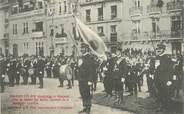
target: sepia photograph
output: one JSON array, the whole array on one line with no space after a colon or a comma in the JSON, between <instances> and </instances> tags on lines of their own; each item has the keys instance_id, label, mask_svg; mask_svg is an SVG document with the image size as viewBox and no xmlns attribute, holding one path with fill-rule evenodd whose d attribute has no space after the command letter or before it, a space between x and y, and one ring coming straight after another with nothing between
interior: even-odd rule
<instances>
[{"instance_id":1,"label":"sepia photograph","mask_svg":"<svg viewBox=\"0 0 184 114\"><path fill-rule=\"evenodd\" d=\"M0 107L0 114L184 114L184 16L184 0L0 0Z\"/></svg>"}]
</instances>

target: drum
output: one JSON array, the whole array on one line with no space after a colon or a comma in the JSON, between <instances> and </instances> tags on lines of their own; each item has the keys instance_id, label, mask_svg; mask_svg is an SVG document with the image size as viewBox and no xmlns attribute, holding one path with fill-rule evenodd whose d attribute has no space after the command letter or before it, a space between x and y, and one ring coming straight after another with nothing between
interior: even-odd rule
<instances>
[{"instance_id":1,"label":"drum","mask_svg":"<svg viewBox=\"0 0 184 114\"><path fill-rule=\"evenodd\" d=\"M66 80L71 80L72 78L72 71L71 67L67 64L63 65L61 65L59 70L60 76L61 79Z\"/></svg>"},{"instance_id":2,"label":"drum","mask_svg":"<svg viewBox=\"0 0 184 114\"><path fill-rule=\"evenodd\" d=\"M21 76L24 76L26 73L26 69L25 68L21 68L20 71Z\"/></svg>"},{"instance_id":3,"label":"drum","mask_svg":"<svg viewBox=\"0 0 184 114\"><path fill-rule=\"evenodd\" d=\"M28 69L28 71L29 75L33 75L35 71L34 68L32 68Z\"/></svg>"}]
</instances>

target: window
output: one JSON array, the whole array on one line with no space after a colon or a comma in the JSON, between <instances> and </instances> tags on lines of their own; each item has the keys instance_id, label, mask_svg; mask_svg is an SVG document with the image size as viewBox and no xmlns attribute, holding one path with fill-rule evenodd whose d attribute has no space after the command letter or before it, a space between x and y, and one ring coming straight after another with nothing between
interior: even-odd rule
<instances>
[{"instance_id":1,"label":"window","mask_svg":"<svg viewBox=\"0 0 184 114\"><path fill-rule=\"evenodd\" d=\"M102 26L100 26L98 28L97 27L98 33L100 36L104 36L104 31Z\"/></svg>"},{"instance_id":2,"label":"window","mask_svg":"<svg viewBox=\"0 0 184 114\"><path fill-rule=\"evenodd\" d=\"M171 33L172 37L180 37L181 36L182 28L182 16L172 16L171 19Z\"/></svg>"},{"instance_id":3,"label":"window","mask_svg":"<svg viewBox=\"0 0 184 114\"><path fill-rule=\"evenodd\" d=\"M98 8L98 21L102 21L103 19L103 8L101 7L102 8Z\"/></svg>"},{"instance_id":4,"label":"window","mask_svg":"<svg viewBox=\"0 0 184 114\"><path fill-rule=\"evenodd\" d=\"M139 21L134 21L133 23L134 25L133 34L140 34L140 21L138 20Z\"/></svg>"},{"instance_id":5,"label":"window","mask_svg":"<svg viewBox=\"0 0 184 114\"><path fill-rule=\"evenodd\" d=\"M13 34L17 34L17 24L13 24Z\"/></svg>"},{"instance_id":6,"label":"window","mask_svg":"<svg viewBox=\"0 0 184 114\"><path fill-rule=\"evenodd\" d=\"M61 26L61 34L64 34L64 25L63 24L59 25Z\"/></svg>"},{"instance_id":7,"label":"window","mask_svg":"<svg viewBox=\"0 0 184 114\"><path fill-rule=\"evenodd\" d=\"M104 31L102 26L101 26L97 28L98 30L98 34L101 35L99 36L104 35Z\"/></svg>"},{"instance_id":8,"label":"window","mask_svg":"<svg viewBox=\"0 0 184 114\"><path fill-rule=\"evenodd\" d=\"M159 23L159 18L152 18L152 30L154 34L158 33L160 31L158 23Z\"/></svg>"},{"instance_id":9,"label":"window","mask_svg":"<svg viewBox=\"0 0 184 114\"><path fill-rule=\"evenodd\" d=\"M13 6L12 9L12 14L17 14L18 12L18 6Z\"/></svg>"},{"instance_id":10,"label":"window","mask_svg":"<svg viewBox=\"0 0 184 114\"><path fill-rule=\"evenodd\" d=\"M59 13L60 15L62 10L61 9L61 4L59 4Z\"/></svg>"},{"instance_id":11,"label":"window","mask_svg":"<svg viewBox=\"0 0 184 114\"><path fill-rule=\"evenodd\" d=\"M111 6L111 19L113 19L117 17L117 6Z\"/></svg>"},{"instance_id":12,"label":"window","mask_svg":"<svg viewBox=\"0 0 184 114\"><path fill-rule=\"evenodd\" d=\"M28 22L25 23L24 21L23 26L23 34L28 33Z\"/></svg>"},{"instance_id":13,"label":"window","mask_svg":"<svg viewBox=\"0 0 184 114\"><path fill-rule=\"evenodd\" d=\"M36 27L34 31L43 31L43 22L37 22L35 23L35 27Z\"/></svg>"},{"instance_id":14,"label":"window","mask_svg":"<svg viewBox=\"0 0 184 114\"><path fill-rule=\"evenodd\" d=\"M28 30L28 22L26 22L26 25L25 30L26 28L26 33L30 32Z\"/></svg>"},{"instance_id":15,"label":"window","mask_svg":"<svg viewBox=\"0 0 184 114\"><path fill-rule=\"evenodd\" d=\"M38 8L41 9L43 8L43 5L41 1L39 2L38 3Z\"/></svg>"},{"instance_id":16,"label":"window","mask_svg":"<svg viewBox=\"0 0 184 114\"><path fill-rule=\"evenodd\" d=\"M89 9L87 10L86 11L86 21L89 22L91 21L91 10Z\"/></svg>"},{"instance_id":17,"label":"window","mask_svg":"<svg viewBox=\"0 0 184 114\"><path fill-rule=\"evenodd\" d=\"M140 7L141 6L140 1L141 0L136 0L134 1L135 5L134 3L135 7ZM153 2L153 1L152 0L152 2Z\"/></svg>"},{"instance_id":18,"label":"window","mask_svg":"<svg viewBox=\"0 0 184 114\"><path fill-rule=\"evenodd\" d=\"M111 33L116 33L116 25L111 25Z\"/></svg>"},{"instance_id":19,"label":"window","mask_svg":"<svg viewBox=\"0 0 184 114\"><path fill-rule=\"evenodd\" d=\"M25 23L23 23L23 33L24 35L26 30L25 29Z\"/></svg>"},{"instance_id":20,"label":"window","mask_svg":"<svg viewBox=\"0 0 184 114\"><path fill-rule=\"evenodd\" d=\"M117 34L116 27L118 26L114 25L111 25L111 31L110 38L112 42L116 42L117 40Z\"/></svg>"},{"instance_id":21,"label":"window","mask_svg":"<svg viewBox=\"0 0 184 114\"><path fill-rule=\"evenodd\" d=\"M66 14L67 10L67 3L68 2L64 1L64 11Z\"/></svg>"}]
</instances>

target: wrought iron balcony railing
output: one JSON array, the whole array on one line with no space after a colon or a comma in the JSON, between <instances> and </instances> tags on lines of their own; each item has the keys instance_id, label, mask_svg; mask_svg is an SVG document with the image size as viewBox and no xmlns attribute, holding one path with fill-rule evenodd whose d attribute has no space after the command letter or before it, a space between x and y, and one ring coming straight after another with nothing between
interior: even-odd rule
<instances>
[{"instance_id":1,"label":"wrought iron balcony railing","mask_svg":"<svg viewBox=\"0 0 184 114\"><path fill-rule=\"evenodd\" d=\"M150 14L156 14L161 13L162 9L155 5L151 5L147 6L147 12Z\"/></svg>"},{"instance_id":2,"label":"wrought iron balcony railing","mask_svg":"<svg viewBox=\"0 0 184 114\"><path fill-rule=\"evenodd\" d=\"M55 38L67 37L67 34L65 33L56 33Z\"/></svg>"},{"instance_id":3,"label":"wrought iron balcony railing","mask_svg":"<svg viewBox=\"0 0 184 114\"><path fill-rule=\"evenodd\" d=\"M171 2L167 3L167 10L170 11L182 10L182 7L184 7L183 4L184 6L184 1L180 1L178 2Z\"/></svg>"},{"instance_id":4,"label":"wrought iron balcony railing","mask_svg":"<svg viewBox=\"0 0 184 114\"><path fill-rule=\"evenodd\" d=\"M98 21L103 21L103 15L99 16L98 17Z\"/></svg>"},{"instance_id":5,"label":"wrought iron balcony railing","mask_svg":"<svg viewBox=\"0 0 184 114\"><path fill-rule=\"evenodd\" d=\"M130 34L129 35L127 34L123 35L123 40L130 40L134 41L134 40L138 41L141 40L139 41L144 40L157 40L168 39L183 38L184 36L184 31L180 30L176 31L178 32L174 31L166 30L162 30L156 33L151 31L149 32L145 32Z\"/></svg>"}]
</instances>

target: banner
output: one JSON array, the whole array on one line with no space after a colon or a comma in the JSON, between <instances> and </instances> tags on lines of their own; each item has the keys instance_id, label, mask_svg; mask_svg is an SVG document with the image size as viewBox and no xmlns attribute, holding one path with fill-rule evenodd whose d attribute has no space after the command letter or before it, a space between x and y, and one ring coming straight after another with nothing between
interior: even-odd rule
<instances>
[{"instance_id":1,"label":"banner","mask_svg":"<svg viewBox=\"0 0 184 114\"><path fill-rule=\"evenodd\" d=\"M74 17L76 20L76 24L77 30L79 33L81 37L84 42L85 43L89 45L89 47L94 54L99 57L103 59L107 59L106 58L105 52L107 51L107 48L103 40L93 31L86 25L79 20L78 18Z\"/></svg>"}]
</instances>

